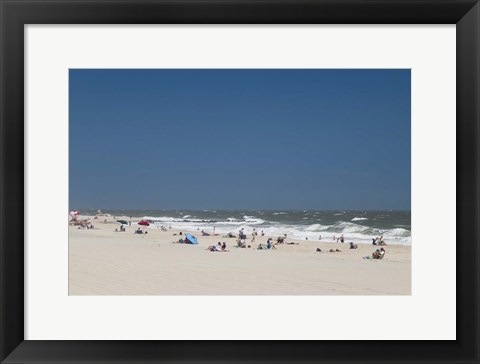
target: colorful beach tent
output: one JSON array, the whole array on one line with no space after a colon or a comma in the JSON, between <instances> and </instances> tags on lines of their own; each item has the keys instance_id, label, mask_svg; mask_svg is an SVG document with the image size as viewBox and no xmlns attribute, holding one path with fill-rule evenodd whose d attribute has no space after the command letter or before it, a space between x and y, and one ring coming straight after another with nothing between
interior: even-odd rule
<instances>
[{"instance_id":1,"label":"colorful beach tent","mask_svg":"<svg viewBox=\"0 0 480 364\"><path fill-rule=\"evenodd\" d=\"M198 244L198 242L197 238L192 235L188 233L185 234L186 240L185 238L186 242L187 243L194 244Z\"/></svg>"},{"instance_id":2,"label":"colorful beach tent","mask_svg":"<svg viewBox=\"0 0 480 364\"><path fill-rule=\"evenodd\" d=\"M151 225L146 221L144 220L140 220L142 221L138 222L138 225L147 226Z\"/></svg>"},{"instance_id":3,"label":"colorful beach tent","mask_svg":"<svg viewBox=\"0 0 480 364\"><path fill-rule=\"evenodd\" d=\"M117 220L118 223L119 221L119 223L127 225L129 223L125 220Z\"/></svg>"}]
</instances>

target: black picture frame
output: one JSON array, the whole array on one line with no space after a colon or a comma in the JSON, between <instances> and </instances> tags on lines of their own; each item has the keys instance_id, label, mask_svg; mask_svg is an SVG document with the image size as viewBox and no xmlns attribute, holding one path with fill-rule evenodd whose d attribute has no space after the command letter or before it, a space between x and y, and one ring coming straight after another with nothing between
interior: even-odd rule
<instances>
[{"instance_id":1,"label":"black picture frame","mask_svg":"<svg viewBox=\"0 0 480 364\"><path fill-rule=\"evenodd\" d=\"M412 362L479 363L479 226L479 148L480 6L477 0L276 0L271 1L259 0L186 0L169 1L155 0L75 0L0 0L1 22L1 64L0 133L1 141L0 176L0 255L1 259L0 336L0 359L2 363L197 362L257 363L262 362L338 362L344 363L373 362ZM206 341L25 341L24 335L24 192L24 25L29 24L145 24L168 23L215 24L223 23L250 24L456 24L457 96L457 141L457 341L387 341L383 342L359 341L226 341L221 343Z\"/></svg>"}]
</instances>

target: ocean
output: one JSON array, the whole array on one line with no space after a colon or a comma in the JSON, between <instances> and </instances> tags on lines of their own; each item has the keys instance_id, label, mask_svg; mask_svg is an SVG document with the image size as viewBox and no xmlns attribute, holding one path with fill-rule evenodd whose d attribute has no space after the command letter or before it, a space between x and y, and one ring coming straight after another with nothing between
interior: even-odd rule
<instances>
[{"instance_id":1,"label":"ocean","mask_svg":"<svg viewBox=\"0 0 480 364\"><path fill-rule=\"evenodd\" d=\"M115 216L131 216L135 218L141 218L151 221L154 227L163 225L178 229L197 231L204 230L212 234L214 228L216 233L226 233L231 232L235 234L243 227L249 236L254 228L260 234L263 229L266 235L279 236L285 234L289 237L299 239L330 241L343 234L346 242L353 242L363 244L371 244L373 238L383 236L387 244L411 245L411 211L297 211L235 210L224 211L220 210L106 210L100 211ZM81 213L87 215L95 215L99 210L82 210Z\"/></svg>"}]
</instances>

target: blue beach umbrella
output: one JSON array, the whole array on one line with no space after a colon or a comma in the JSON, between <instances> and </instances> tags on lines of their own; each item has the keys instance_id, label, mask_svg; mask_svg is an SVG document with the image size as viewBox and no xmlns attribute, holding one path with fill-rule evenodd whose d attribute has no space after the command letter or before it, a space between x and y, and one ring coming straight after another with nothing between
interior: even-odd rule
<instances>
[{"instance_id":1,"label":"blue beach umbrella","mask_svg":"<svg viewBox=\"0 0 480 364\"><path fill-rule=\"evenodd\" d=\"M197 238L196 238L192 235L188 233L186 233L185 236L186 236L186 240L192 244L198 244L198 242Z\"/></svg>"}]
</instances>

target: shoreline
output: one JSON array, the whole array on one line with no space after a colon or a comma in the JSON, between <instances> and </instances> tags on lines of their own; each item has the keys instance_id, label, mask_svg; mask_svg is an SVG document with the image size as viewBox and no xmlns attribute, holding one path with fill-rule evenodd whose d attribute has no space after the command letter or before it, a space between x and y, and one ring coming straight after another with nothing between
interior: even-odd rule
<instances>
[{"instance_id":1,"label":"shoreline","mask_svg":"<svg viewBox=\"0 0 480 364\"><path fill-rule=\"evenodd\" d=\"M163 226L173 228L173 229L199 235L204 231L212 235L215 233L222 234L232 233L238 236L239 229L244 227L249 238L253 228L257 230L258 237L261 237L261 231L265 230L265 237L272 237L276 238L287 233L287 238L298 241L333 242L338 241L341 236L344 236L344 242L365 245L372 245L372 237L378 238L382 236L382 233L377 234L367 235L363 234L359 237L357 232L347 232L315 231L309 228L318 224L300 226L298 225L282 225L273 227L270 225L263 225L264 220L256 217L248 217L253 220L240 222L233 226L225 221L214 221L197 219L189 220L183 220L179 218L175 221L163 220L150 216L132 217L125 215L114 215L108 214L107 222L114 223L118 220L130 221L134 224L142 220L148 220L151 224L151 228ZM390 237L386 235L384 239L390 245L411 246L411 241L406 243L395 238ZM93 222L97 221L103 223L102 219L95 220L95 215L80 215L81 218L86 218ZM353 219L352 224L363 219ZM190 215L185 215L185 218L191 218ZM292 235L292 226L295 230ZM298 228L302 228L305 230L296 230ZM299 237L300 232L302 233L302 237ZM168 219L166 216L162 219ZM255 222L259 220L263 222Z\"/></svg>"}]
</instances>

